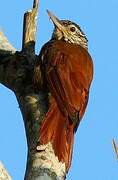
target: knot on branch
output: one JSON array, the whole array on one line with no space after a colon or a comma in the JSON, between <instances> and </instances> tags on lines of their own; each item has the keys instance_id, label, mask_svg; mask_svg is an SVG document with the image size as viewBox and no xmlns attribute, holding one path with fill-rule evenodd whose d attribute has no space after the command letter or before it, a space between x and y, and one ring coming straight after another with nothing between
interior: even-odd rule
<instances>
[{"instance_id":1,"label":"knot on branch","mask_svg":"<svg viewBox=\"0 0 118 180\"><path fill-rule=\"evenodd\" d=\"M34 94L35 95L32 94L25 97L25 109L27 113L27 116L29 114L30 115L30 119L37 120L38 119L40 115L39 106L39 97Z\"/></svg>"}]
</instances>

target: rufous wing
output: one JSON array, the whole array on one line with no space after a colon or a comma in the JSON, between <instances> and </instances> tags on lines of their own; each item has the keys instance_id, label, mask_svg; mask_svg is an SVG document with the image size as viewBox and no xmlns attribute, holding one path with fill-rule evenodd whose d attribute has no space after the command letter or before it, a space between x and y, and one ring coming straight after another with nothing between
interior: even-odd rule
<instances>
[{"instance_id":1,"label":"rufous wing","mask_svg":"<svg viewBox=\"0 0 118 180\"><path fill-rule=\"evenodd\" d=\"M57 103L60 109L64 116L69 116L72 121L77 118L81 119L85 111L85 110L88 100L89 93L89 89L93 74L93 67L92 60L88 52L82 47L78 45L71 44L60 41L55 40L55 41L47 43L44 47L42 51L43 55L42 62L46 63L45 64L45 70L46 76L48 83L49 88ZM45 50L46 48L46 52L45 54Z\"/></svg>"}]
</instances>

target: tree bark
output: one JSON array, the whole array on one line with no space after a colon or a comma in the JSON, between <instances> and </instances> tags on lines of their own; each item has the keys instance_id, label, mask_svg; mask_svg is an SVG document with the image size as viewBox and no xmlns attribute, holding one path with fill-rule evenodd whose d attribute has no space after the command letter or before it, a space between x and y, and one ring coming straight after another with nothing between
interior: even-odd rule
<instances>
[{"instance_id":1,"label":"tree bark","mask_svg":"<svg viewBox=\"0 0 118 180\"><path fill-rule=\"evenodd\" d=\"M37 55L35 55L35 39L37 20L38 9L38 5L39 1L38 0L34 0L33 8L25 13L24 17L23 40L22 51L20 52L16 51L9 42L1 30L0 31L0 82L5 86L13 91L18 101L21 112L23 117L26 133L28 149L27 161L25 177L25 180L65 180L65 166L63 163L59 162L58 157L55 156L53 149L50 143L46 145L38 146L37 148L37 144L39 136L39 131L42 119L43 119L48 109L47 102L47 91L42 88L38 88L34 86L33 79L32 80L33 75L34 65L37 59Z\"/></svg>"}]
</instances>

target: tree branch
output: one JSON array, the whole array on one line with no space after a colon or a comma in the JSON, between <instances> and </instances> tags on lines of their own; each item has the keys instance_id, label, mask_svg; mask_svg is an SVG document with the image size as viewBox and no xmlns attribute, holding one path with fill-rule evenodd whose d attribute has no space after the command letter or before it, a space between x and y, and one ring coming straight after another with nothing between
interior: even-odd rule
<instances>
[{"instance_id":1,"label":"tree branch","mask_svg":"<svg viewBox=\"0 0 118 180\"><path fill-rule=\"evenodd\" d=\"M15 49L9 42L8 40L1 29L0 30L0 55L11 54L15 53L16 50Z\"/></svg>"},{"instance_id":2,"label":"tree branch","mask_svg":"<svg viewBox=\"0 0 118 180\"><path fill-rule=\"evenodd\" d=\"M12 180L12 179L4 167L1 161L0 164L0 180Z\"/></svg>"},{"instance_id":3,"label":"tree branch","mask_svg":"<svg viewBox=\"0 0 118 180\"><path fill-rule=\"evenodd\" d=\"M34 54L35 52L35 44L36 28L37 24L38 8L39 0L34 0L33 7L33 8L28 11L24 14L24 18L23 33L23 37L22 50L27 52L30 53Z\"/></svg>"},{"instance_id":4,"label":"tree branch","mask_svg":"<svg viewBox=\"0 0 118 180\"><path fill-rule=\"evenodd\" d=\"M114 138L112 142L113 143L113 147L116 155L116 159L118 160L118 148L116 144Z\"/></svg>"},{"instance_id":5,"label":"tree branch","mask_svg":"<svg viewBox=\"0 0 118 180\"><path fill-rule=\"evenodd\" d=\"M28 152L27 163L26 167L25 180L65 180L65 166L63 163L59 162L58 157L56 157L51 144L50 143L42 146L37 146L40 134L39 133L40 126L43 119L48 109L47 98L48 94L46 89L35 87L33 82L34 64L38 57L35 54L35 39L36 29L37 15L37 11L39 0L34 0L33 8L25 13L24 17L23 44L21 53L15 50L8 41L2 32L0 32L0 82L14 92L18 101L24 121L26 133L28 148Z\"/></svg>"},{"instance_id":6,"label":"tree branch","mask_svg":"<svg viewBox=\"0 0 118 180\"><path fill-rule=\"evenodd\" d=\"M38 8L39 2L39 0L34 0L33 4L33 8Z\"/></svg>"}]
</instances>

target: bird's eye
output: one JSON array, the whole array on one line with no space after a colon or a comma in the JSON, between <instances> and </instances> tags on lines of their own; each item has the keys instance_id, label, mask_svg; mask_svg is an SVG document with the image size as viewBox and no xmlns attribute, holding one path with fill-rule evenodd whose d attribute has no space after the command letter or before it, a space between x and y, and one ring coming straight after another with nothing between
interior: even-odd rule
<instances>
[{"instance_id":1,"label":"bird's eye","mask_svg":"<svg viewBox=\"0 0 118 180\"><path fill-rule=\"evenodd\" d=\"M74 26L70 28L71 33L72 32L75 32L76 28Z\"/></svg>"}]
</instances>

